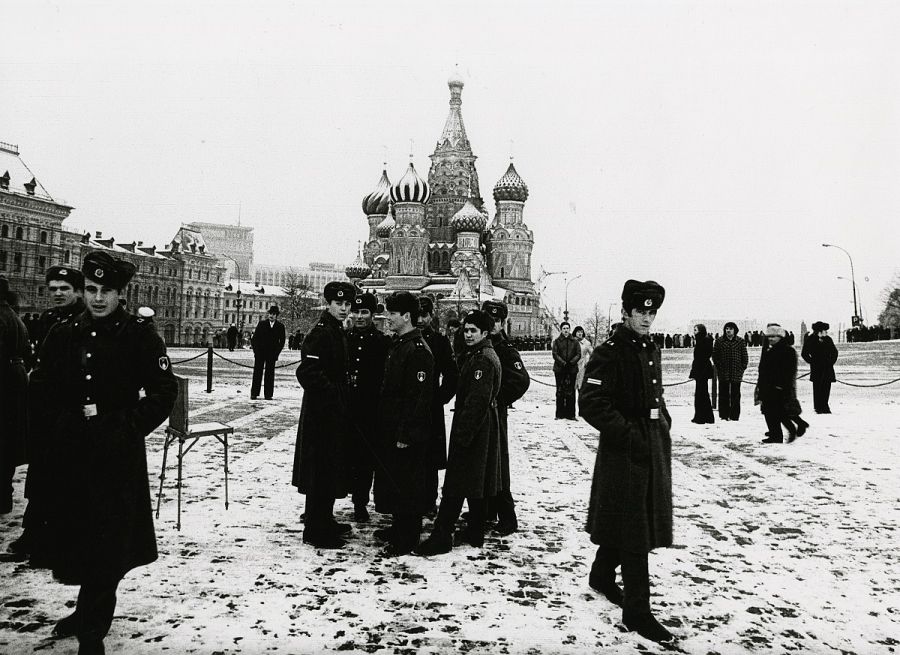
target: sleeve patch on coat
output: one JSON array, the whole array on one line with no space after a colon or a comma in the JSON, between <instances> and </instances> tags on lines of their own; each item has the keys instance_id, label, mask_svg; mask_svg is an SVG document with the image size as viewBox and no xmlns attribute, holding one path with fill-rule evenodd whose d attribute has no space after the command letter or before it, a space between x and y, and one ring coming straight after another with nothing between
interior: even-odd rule
<instances>
[{"instance_id":1,"label":"sleeve patch on coat","mask_svg":"<svg viewBox=\"0 0 900 655\"><path fill-rule=\"evenodd\" d=\"M483 371L479 369L480 370L476 370L474 376L475 380L480 380L483 374Z\"/></svg>"},{"instance_id":2,"label":"sleeve patch on coat","mask_svg":"<svg viewBox=\"0 0 900 655\"><path fill-rule=\"evenodd\" d=\"M599 386L602 386L602 380L594 378L587 378L587 383L592 384Z\"/></svg>"},{"instance_id":3,"label":"sleeve patch on coat","mask_svg":"<svg viewBox=\"0 0 900 655\"><path fill-rule=\"evenodd\" d=\"M417 380L420 382L424 382L426 378L426 374L425 371L418 371L417 374Z\"/></svg>"},{"instance_id":4,"label":"sleeve patch on coat","mask_svg":"<svg viewBox=\"0 0 900 655\"><path fill-rule=\"evenodd\" d=\"M522 368L522 364L520 361L516 361L514 364L514 368L518 369L516 370L521 370Z\"/></svg>"},{"instance_id":5,"label":"sleeve patch on coat","mask_svg":"<svg viewBox=\"0 0 900 655\"><path fill-rule=\"evenodd\" d=\"M160 370L167 371L170 366L170 361L168 357L164 355L159 358L158 362Z\"/></svg>"}]
</instances>

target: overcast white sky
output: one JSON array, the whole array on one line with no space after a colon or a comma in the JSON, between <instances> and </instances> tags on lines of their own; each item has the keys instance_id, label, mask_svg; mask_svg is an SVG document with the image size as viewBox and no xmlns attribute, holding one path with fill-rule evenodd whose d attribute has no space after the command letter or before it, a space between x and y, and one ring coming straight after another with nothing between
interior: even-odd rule
<instances>
[{"instance_id":1,"label":"overcast white sky","mask_svg":"<svg viewBox=\"0 0 900 655\"><path fill-rule=\"evenodd\" d=\"M900 38L900 2L414 2L36 2L3 2L0 47L0 140L18 144L23 158L51 194L77 207L66 225L162 246L186 220L236 221L255 226L257 263L304 264L311 260L349 262L368 230L359 202L377 183L386 151L391 181L403 175L412 138L415 165L423 176L448 111L447 78L457 63L466 81L462 111L479 170L482 194L493 213L491 190L512 155L530 190L524 218L535 234L535 270L568 271L570 312L616 301L625 278L656 279L668 289L660 324L676 328L697 317L849 321L852 309L847 256L821 243L837 243L852 253L864 311L874 322L882 290L900 265ZM562 306L564 279L548 277L546 291L550 305Z\"/></svg>"}]
</instances>

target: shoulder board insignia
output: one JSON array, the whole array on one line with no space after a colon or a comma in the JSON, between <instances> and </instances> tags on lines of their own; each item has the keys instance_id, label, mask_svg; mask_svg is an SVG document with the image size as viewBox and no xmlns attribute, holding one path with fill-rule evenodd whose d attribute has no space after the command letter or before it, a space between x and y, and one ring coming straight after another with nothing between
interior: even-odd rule
<instances>
[{"instance_id":1,"label":"shoulder board insignia","mask_svg":"<svg viewBox=\"0 0 900 655\"><path fill-rule=\"evenodd\" d=\"M483 371L479 369L477 371L476 369L474 376L475 380L477 380L481 379L483 375Z\"/></svg>"},{"instance_id":2,"label":"shoulder board insignia","mask_svg":"<svg viewBox=\"0 0 900 655\"><path fill-rule=\"evenodd\" d=\"M318 360L319 358L320 357L315 355L309 354L307 354L306 357L308 359L313 359Z\"/></svg>"}]
</instances>

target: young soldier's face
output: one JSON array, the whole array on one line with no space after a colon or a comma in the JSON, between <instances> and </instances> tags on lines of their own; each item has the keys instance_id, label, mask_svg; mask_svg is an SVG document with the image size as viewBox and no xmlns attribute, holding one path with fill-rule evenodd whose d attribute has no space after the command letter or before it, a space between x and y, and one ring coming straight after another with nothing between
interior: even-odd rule
<instances>
[{"instance_id":1,"label":"young soldier's face","mask_svg":"<svg viewBox=\"0 0 900 655\"><path fill-rule=\"evenodd\" d=\"M59 280L51 280L48 285L48 289L52 304L56 307L61 307L70 305L76 302L77 298L81 295L81 292L76 291L70 283Z\"/></svg>"},{"instance_id":2,"label":"young soldier's face","mask_svg":"<svg viewBox=\"0 0 900 655\"><path fill-rule=\"evenodd\" d=\"M419 327L426 327L431 326L433 319L433 315L429 313L430 314L423 314L425 313L419 315L418 322Z\"/></svg>"},{"instance_id":3,"label":"young soldier's face","mask_svg":"<svg viewBox=\"0 0 900 655\"><path fill-rule=\"evenodd\" d=\"M411 317L409 313L400 313L396 311L388 311L387 314L388 322L388 326L391 331L398 334L403 330L406 325L411 325Z\"/></svg>"},{"instance_id":4,"label":"young soldier's face","mask_svg":"<svg viewBox=\"0 0 900 655\"><path fill-rule=\"evenodd\" d=\"M120 291L107 286L89 281L85 283L85 301L90 313L93 318L102 318L110 315L119 307Z\"/></svg>"},{"instance_id":5,"label":"young soldier's face","mask_svg":"<svg viewBox=\"0 0 900 655\"><path fill-rule=\"evenodd\" d=\"M351 317L353 320L355 327L361 329L369 327L373 323L372 312L368 309L353 309L351 312Z\"/></svg>"},{"instance_id":6,"label":"young soldier's face","mask_svg":"<svg viewBox=\"0 0 900 655\"><path fill-rule=\"evenodd\" d=\"M349 315L351 303L347 300L333 300L328 302L328 311L333 317L342 322L347 319L348 315Z\"/></svg>"},{"instance_id":7,"label":"young soldier's face","mask_svg":"<svg viewBox=\"0 0 900 655\"><path fill-rule=\"evenodd\" d=\"M489 332L480 330L477 326L469 323L463 324L463 332L466 345L471 347L483 341L487 336Z\"/></svg>"},{"instance_id":8,"label":"young soldier's face","mask_svg":"<svg viewBox=\"0 0 900 655\"><path fill-rule=\"evenodd\" d=\"M624 309L622 310L623 322L626 326L638 334L645 336L650 333L650 329L657 315L657 310L653 309L633 308L627 314Z\"/></svg>"}]
</instances>

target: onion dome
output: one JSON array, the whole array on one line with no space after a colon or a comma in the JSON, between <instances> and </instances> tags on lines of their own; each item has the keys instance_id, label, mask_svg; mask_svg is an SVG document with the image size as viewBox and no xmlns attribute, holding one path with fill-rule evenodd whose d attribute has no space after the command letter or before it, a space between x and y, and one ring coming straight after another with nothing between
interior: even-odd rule
<instances>
[{"instance_id":1,"label":"onion dome","mask_svg":"<svg viewBox=\"0 0 900 655\"><path fill-rule=\"evenodd\" d=\"M411 161L406 172L399 182L392 187L390 191L391 199L395 202L409 202L425 204L431 196L431 190L427 182L420 177L415 170Z\"/></svg>"},{"instance_id":2,"label":"onion dome","mask_svg":"<svg viewBox=\"0 0 900 655\"><path fill-rule=\"evenodd\" d=\"M517 172L512 162L511 162L506 172L495 185L493 191L493 196L496 201L507 200L511 200L523 202L528 198L528 188Z\"/></svg>"},{"instance_id":3,"label":"onion dome","mask_svg":"<svg viewBox=\"0 0 900 655\"><path fill-rule=\"evenodd\" d=\"M392 230L395 227L396 223L395 219L389 213L376 227L376 236L379 238L385 238L389 237Z\"/></svg>"},{"instance_id":4,"label":"onion dome","mask_svg":"<svg viewBox=\"0 0 900 655\"><path fill-rule=\"evenodd\" d=\"M367 216L372 215L382 215L387 213L390 200L390 183L385 169L382 175L374 190L363 198L362 203L362 209Z\"/></svg>"},{"instance_id":5,"label":"onion dome","mask_svg":"<svg viewBox=\"0 0 900 655\"><path fill-rule=\"evenodd\" d=\"M473 232L480 233L485 229L487 222L486 218L472 203L468 198L462 208L454 214L450 221L450 225L458 232Z\"/></svg>"},{"instance_id":6,"label":"onion dome","mask_svg":"<svg viewBox=\"0 0 900 655\"><path fill-rule=\"evenodd\" d=\"M371 269L363 260L360 251L355 260L350 265L345 268L345 273L348 278L362 280L369 276Z\"/></svg>"}]
</instances>

